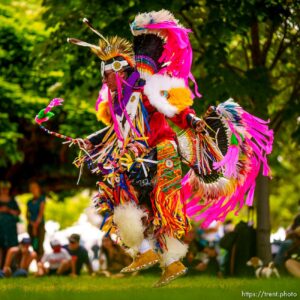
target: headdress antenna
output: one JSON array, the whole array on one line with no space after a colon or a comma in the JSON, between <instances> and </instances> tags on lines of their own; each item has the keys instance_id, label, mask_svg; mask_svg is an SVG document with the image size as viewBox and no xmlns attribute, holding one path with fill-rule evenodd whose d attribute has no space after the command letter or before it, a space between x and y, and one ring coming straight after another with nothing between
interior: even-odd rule
<instances>
[{"instance_id":1,"label":"headdress antenna","mask_svg":"<svg viewBox=\"0 0 300 300\"><path fill-rule=\"evenodd\" d=\"M100 33L96 30L88 20L87 18L84 18L83 21L91 30L106 42L109 47L110 45L110 44L108 40Z\"/></svg>"},{"instance_id":2,"label":"headdress antenna","mask_svg":"<svg viewBox=\"0 0 300 300\"><path fill-rule=\"evenodd\" d=\"M80 40L75 38L69 38L68 37L67 42L80 46L92 48L98 50L100 49L100 47L86 42Z\"/></svg>"}]
</instances>

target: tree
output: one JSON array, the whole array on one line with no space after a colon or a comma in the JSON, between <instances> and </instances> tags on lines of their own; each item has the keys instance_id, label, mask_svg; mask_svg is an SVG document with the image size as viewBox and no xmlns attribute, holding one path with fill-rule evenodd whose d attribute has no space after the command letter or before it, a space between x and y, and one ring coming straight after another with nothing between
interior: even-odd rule
<instances>
[{"instance_id":1,"label":"tree","mask_svg":"<svg viewBox=\"0 0 300 300\"><path fill-rule=\"evenodd\" d=\"M8 1L0 6L1 13L0 20L1 24L0 33L0 98L0 163L1 179L5 178L11 180L16 188L15 192L19 192L25 189L30 178L38 179L47 183L47 189L60 191L74 188L78 173L72 166L72 160L76 155L74 151L68 152L68 146L62 147L60 142L43 134L34 122L34 118L37 112L46 105L51 97L57 96L58 83L64 74L62 69L47 68L42 70L34 63L41 54L38 46L46 42L49 37L49 31L45 30L45 26L41 18L42 6L36 1ZM58 124L64 124L66 117L70 127L61 129L75 136L80 136L95 131L97 126L92 106L88 105L84 99L72 99L58 116ZM61 130L54 122L49 126L56 130ZM85 184L93 186L94 181L85 180ZM90 131L84 132L83 127Z\"/></svg>"}]
</instances>

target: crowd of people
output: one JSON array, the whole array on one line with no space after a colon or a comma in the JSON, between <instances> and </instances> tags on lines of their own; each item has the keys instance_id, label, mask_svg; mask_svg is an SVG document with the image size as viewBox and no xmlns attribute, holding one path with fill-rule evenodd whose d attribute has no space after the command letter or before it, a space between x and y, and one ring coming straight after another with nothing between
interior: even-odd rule
<instances>
[{"instance_id":1,"label":"crowd of people","mask_svg":"<svg viewBox=\"0 0 300 300\"><path fill-rule=\"evenodd\" d=\"M0 268L4 265L6 256L11 248L18 246L18 240L17 225L21 211L15 197L12 196L11 191L11 184L7 181L0 181ZM27 203L26 217L28 226L27 231L30 237L31 243L39 261L42 256L44 251L43 245L45 234L45 222L44 218L45 202L45 196L42 192L39 183L35 181L29 182L29 191L32 195L32 196Z\"/></svg>"},{"instance_id":2,"label":"crowd of people","mask_svg":"<svg viewBox=\"0 0 300 300\"><path fill-rule=\"evenodd\" d=\"M102 238L101 246L96 244L90 249L85 248L78 234L74 233L69 236L67 245L63 245L58 239L54 238L50 241L51 253L44 253L45 221L45 198L38 183L33 181L29 185L29 190L32 196L28 203L26 212L28 236L23 238L18 242L17 224L20 213L20 209L16 200L10 195L11 184L6 181L0 181L0 278L17 277L24 277L28 276L30 266L32 262L36 261L35 277L54 275L58 276L65 275L75 277L80 275L84 266L88 274L121 277L126 275L119 273L123 268L130 264L131 258L115 240L114 236L106 235ZM185 238L185 243L190 246L184 263L189 269L189 274L203 274L221 277L234 276L253 276L253 269L247 266L247 261L256 254L256 231L251 223L241 222L235 226L230 220L223 224L215 222L209 228L204 230L198 227L194 227ZM292 224L287 230L286 239L278 244L278 251L274 255L274 264L282 274L289 274L300 278L300 215L297 215ZM98 263L93 265L93 261Z\"/></svg>"}]
</instances>

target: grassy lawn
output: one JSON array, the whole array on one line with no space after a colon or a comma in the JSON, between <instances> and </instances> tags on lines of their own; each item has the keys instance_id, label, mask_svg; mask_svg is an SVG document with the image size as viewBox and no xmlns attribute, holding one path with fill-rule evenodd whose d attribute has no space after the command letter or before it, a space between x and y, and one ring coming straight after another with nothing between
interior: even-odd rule
<instances>
[{"instance_id":1,"label":"grassy lawn","mask_svg":"<svg viewBox=\"0 0 300 300\"><path fill-rule=\"evenodd\" d=\"M6 279L0 280L0 300L15 300L31 299L35 300L50 299L65 300L70 299L74 300L81 299L93 300L94 299L100 300L105 299L111 300L120 299L132 300L137 299L145 300L150 299L174 300L179 299L232 299L253 299L257 298L268 299L282 298L291 299L300 299L300 280L292 278L271 279L269 280L259 279L219 279L214 277L192 276L187 276L177 280L165 287L157 289L150 287L159 277L152 274L148 274L135 277L121 278L118 279L114 278L94 277L82 276L77 278L61 277L36 278L32 277L25 279ZM244 293L248 291L248 296ZM277 292L277 296L273 293ZM249 293L257 293L256 295Z\"/></svg>"}]
</instances>

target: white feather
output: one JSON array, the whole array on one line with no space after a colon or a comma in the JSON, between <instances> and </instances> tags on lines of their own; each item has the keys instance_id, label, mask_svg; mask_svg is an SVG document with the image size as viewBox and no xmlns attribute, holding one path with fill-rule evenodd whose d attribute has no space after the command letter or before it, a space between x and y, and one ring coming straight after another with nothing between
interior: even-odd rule
<instances>
[{"instance_id":1,"label":"white feather","mask_svg":"<svg viewBox=\"0 0 300 300\"><path fill-rule=\"evenodd\" d=\"M168 261L172 260L174 261L178 261L185 257L187 253L188 249L188 245L175 238L166 236L166 248L168 249L163 251L161 263L163 266L167 265Z\"/></svg>"},{"instance_id":2,"label":"white feather","mask_svg":"<svg viewBox=\"0 0 300 300\"><path fill-rule=\"evenodd\" d=\"M178 21L170 11L163 9L159 11L152 11L148 13L141 13L136 16L134 22L135 26L140 29L135 31L133 27L132 31L134 35L138 35L142 34L146 32L150 33L155 33L157 34L158 32L162 33L162 30L153 30L145 29L141 30L142 27L143 29L145 25L151 24L155 24L163 22L173 22L179 26Z\"/></svg>"},{"instance_id":3,"label":"white feather","mask_svg":"<svg viewBox=\"0 0 300 300\"><path fill-rule=\"evenodd\" d=\"M182 88L186 87L184 80L180 78L170 77L167 75L163 75L155 74L148 79L144 87L144 93L148 98L151 105L155 107L158 111L162 113L166 116L170 118L179 112L176 106L170 104L167 98L160 93L163 91L168 91L173 88Z\"/></svg>"},{"instance_id":4,"label":"white feather","mask_svg":"<svg viewBox=\"0 0 300 300\"><path fill-rule=\"evenodd\" d=\"M118 229L118 233L123 243L128 247L132 248L134 252L138 252L139 247L142 242L144 238L144 234L145 228L142 221L143 217L147 216L147 213L141 209L137 207L135 203L130 202L123 205L120 205L115 208L114 213L113 222L117 225Z\"/></svg>"}]
</instances>

